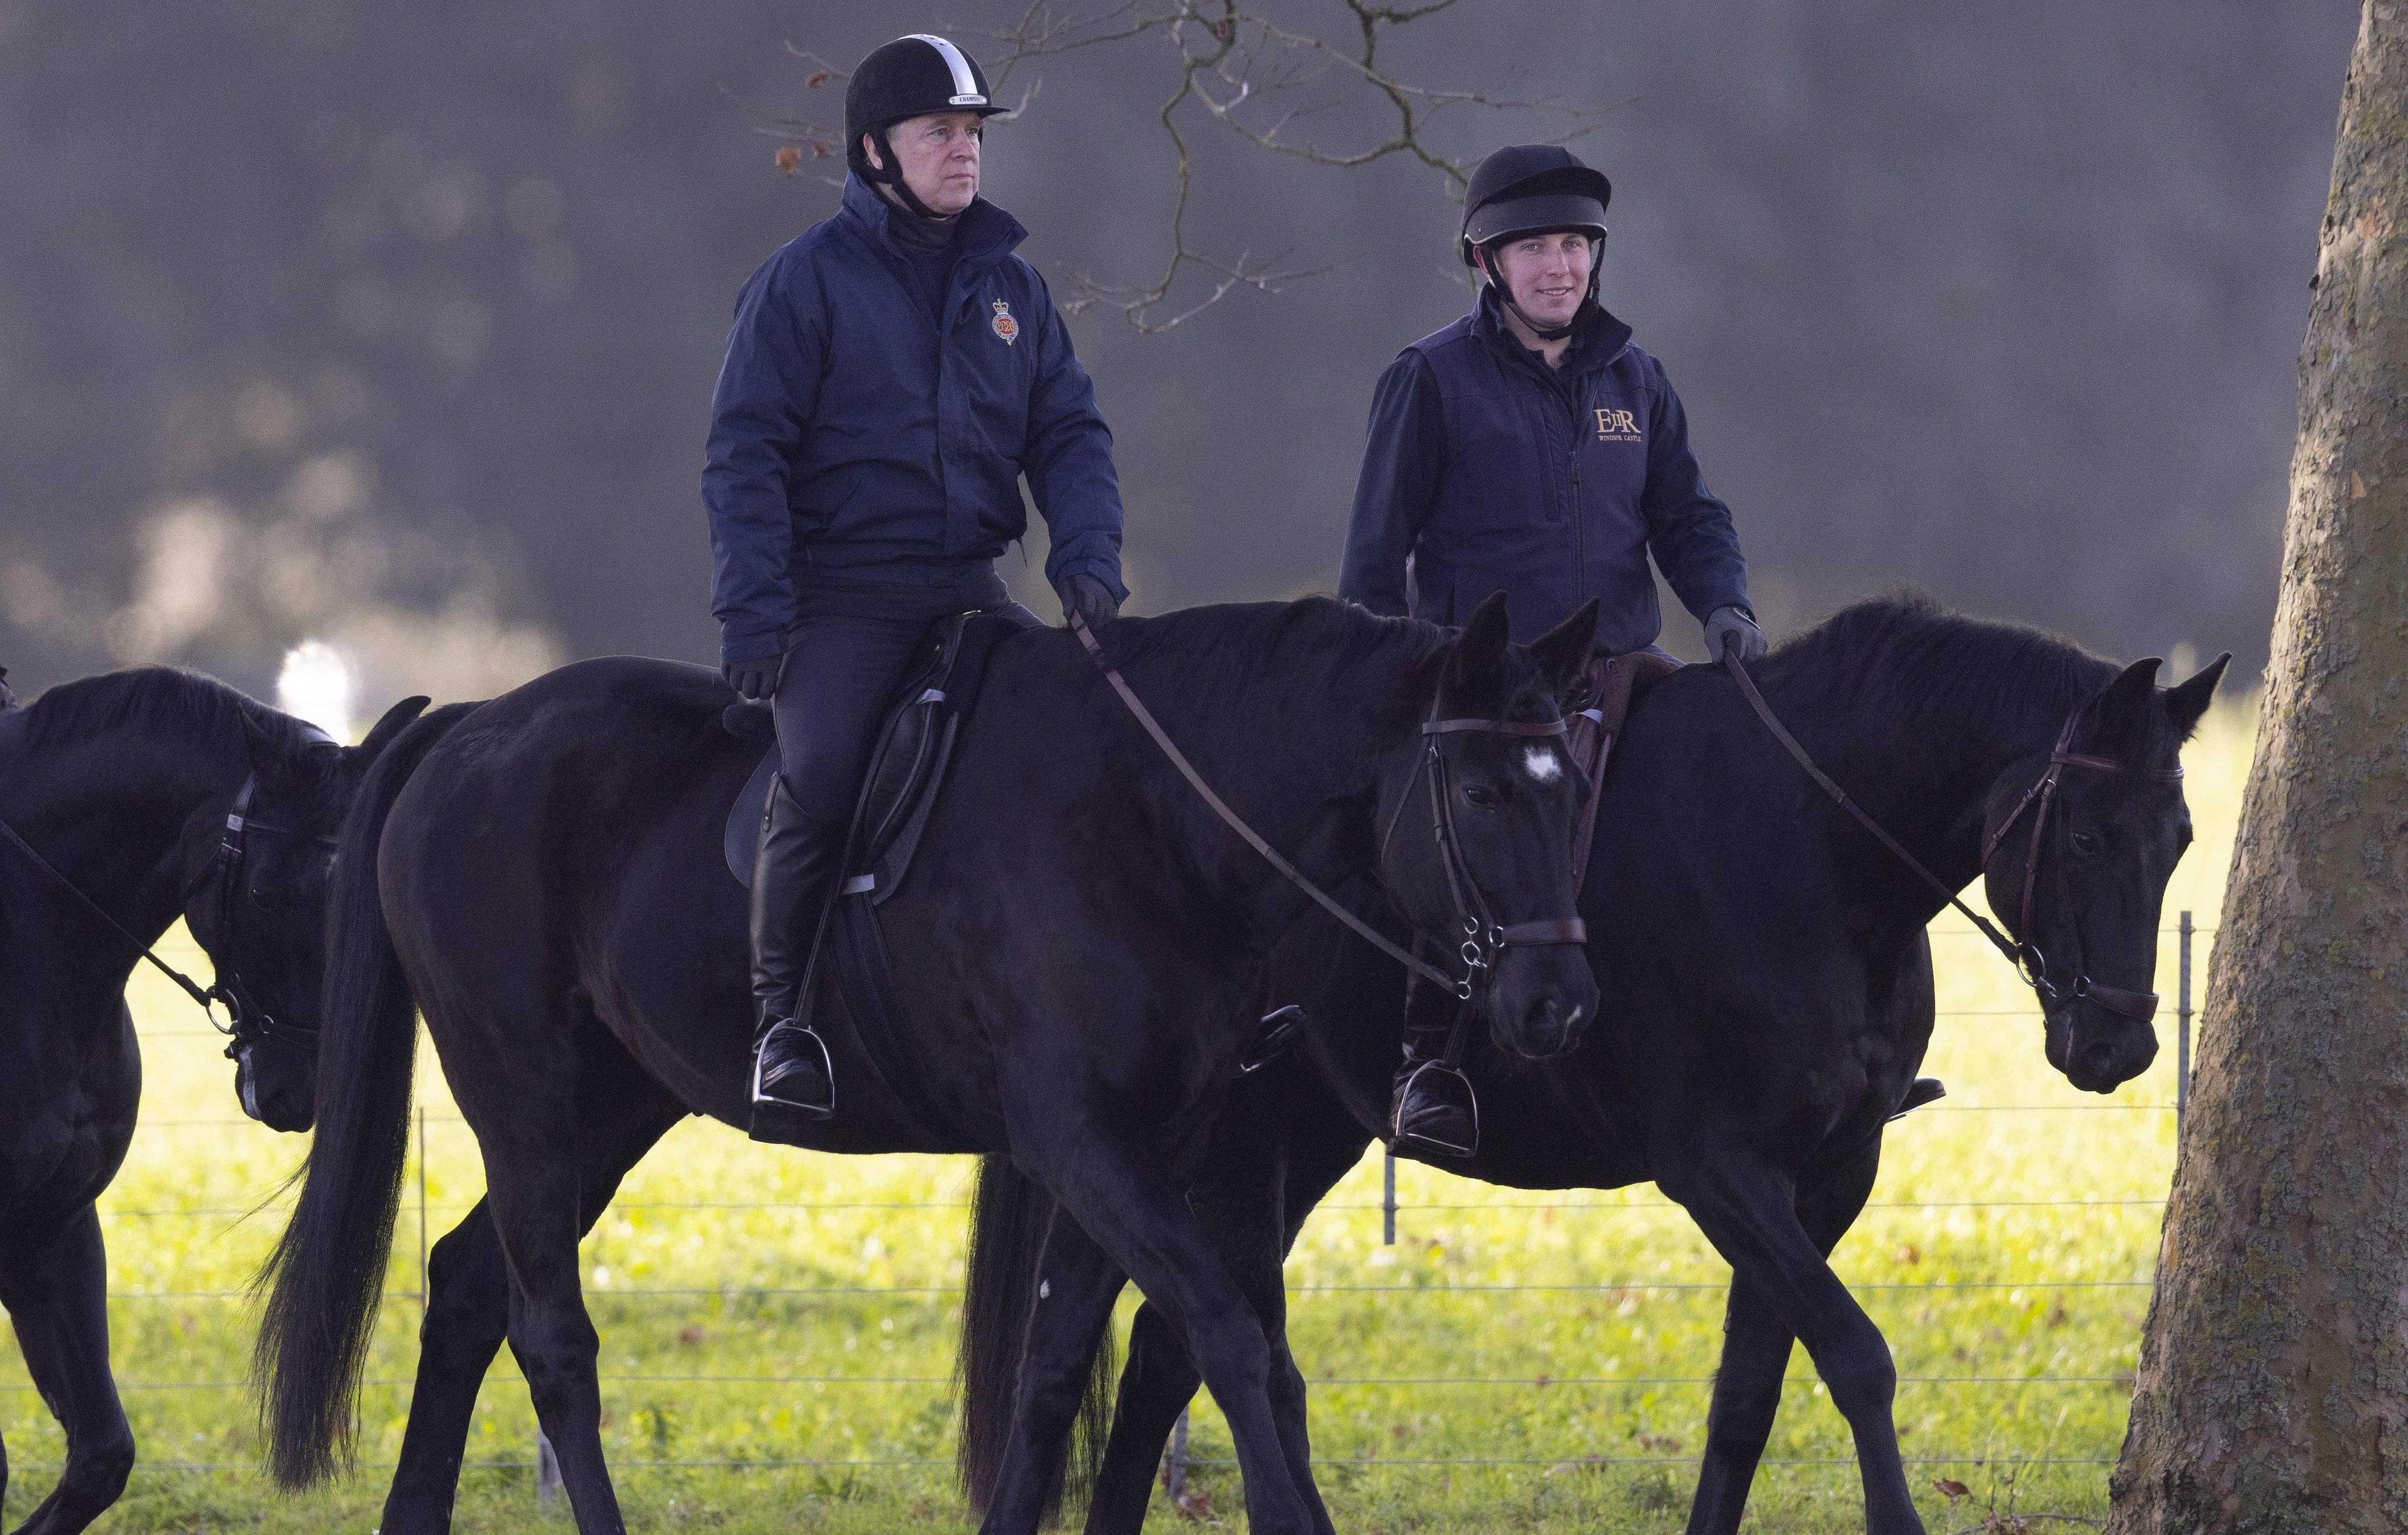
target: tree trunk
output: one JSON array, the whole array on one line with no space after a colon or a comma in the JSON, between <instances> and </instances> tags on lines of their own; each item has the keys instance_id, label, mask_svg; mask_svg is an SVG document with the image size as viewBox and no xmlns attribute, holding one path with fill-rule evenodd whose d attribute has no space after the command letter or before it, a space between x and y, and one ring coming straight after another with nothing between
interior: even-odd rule
<instances>
[{"instance_id":1,"label":"tree trunk","mask_svg":"<svg viewBox=\"0 0 2408 1535\"><path fill-rule=\"evenodd\" d=\"M2108 1528L2114 1535L2190 1535L2200 1531L2393 1535L2408 1529L2408 0L2367 0L2342 103L2335 164L2301 366L2300 409L2276 622L2258 739L2208 989L2202 1044Z\"/></svg>"}]
</instances>

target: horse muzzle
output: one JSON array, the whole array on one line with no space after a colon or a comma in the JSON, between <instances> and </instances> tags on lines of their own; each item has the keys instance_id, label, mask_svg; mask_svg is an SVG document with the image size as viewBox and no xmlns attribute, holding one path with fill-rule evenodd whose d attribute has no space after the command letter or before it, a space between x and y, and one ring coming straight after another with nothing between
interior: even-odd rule
<instances>
[{"instance_id":1,"label":"horse muzzle","mask_svg":"<svg viewBox=\"0 0 2408 1535\"><path fill-rule=\"evenodd\" d=\"M2145 1020L2100 1006L2096 998L2076 997L2047 1015L2045 1026L2045 1048L2048 1060L2078 1090L2107 1095L2142 1073L2153 1063L2159 1047L2154 1030Z\"/></svg>"},{"instance_id":2,"label":"horse muzzle","mask_svg":"<svg viewBox=\"0 0 2408 1535\"><path fill-rule=\"evenodd\" d=\"M1490 997L1492 1039L1499 1048L1525 1058L1542 1059L1562 1054L1574 1047L1597 1013L1600 997L1583 951L1576 945L1522 951L1500 966L1496 987Z\"/></svg>"}]
</instances>

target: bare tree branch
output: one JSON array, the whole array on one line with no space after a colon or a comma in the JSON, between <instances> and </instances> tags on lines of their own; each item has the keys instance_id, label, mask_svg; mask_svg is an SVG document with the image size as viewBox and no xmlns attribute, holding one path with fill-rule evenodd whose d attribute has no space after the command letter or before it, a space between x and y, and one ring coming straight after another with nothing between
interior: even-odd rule
<instances>
[{"instance_id":1,"label":"bare tree branch","mask_svg":"<svg viewBox=\"0 0 2408 1535\"><path fill-rule=\"evenodd\" d=\"M1016 73L1073 53L1154 37L1168 45L1177 77L1155 117L1176 157L1167 260L1152 281L1118 285L1082 272L1065 310L1111 309L1143 334L1172 329L1240 288L1269 294L1315 271L1258 263L1245 251L1227 261L1191 242L1188 223L1195 188L1193 154L1181 120L1198 113L1260 151L1333 169L1358 168L1401 157L1440 173L1451 196L1460 198L1476 159L1447 153L1433 131L1464 112L1513 113L1555 119L1556 143L1570 143L1598 130L1612 108L1575 107L1552 94L1523 98L1477 88L1444 88L1403 79L1381 62L1382 44L1397 29L1451 10L1460 0L1407 5L1342 0L1355 35L1344 43L1281 26L1241 0L1126 0L1092 12L1057 9L1053 0L1031 0L1016 23L1001 31L953 30L993 45L999 51L987 71L997 88ZM841 145L839 136L804 122L785 121L778 164L789 172ZM1390 123L1349 141L1305 132L1329 115L1357 105L1372 107ZM805 84L815 89L846 77L827 62L789 43L788 50L813 67ZM1326 86L1318 99L1297 102L1297 93Z\"/></svg>"}]
</instances>

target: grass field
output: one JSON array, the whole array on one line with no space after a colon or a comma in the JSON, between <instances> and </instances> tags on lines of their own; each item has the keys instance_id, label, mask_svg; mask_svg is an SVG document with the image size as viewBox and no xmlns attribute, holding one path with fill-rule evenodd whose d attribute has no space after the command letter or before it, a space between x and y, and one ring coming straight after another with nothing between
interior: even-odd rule
<instances>
[{"instance_id":1,"label":"grass field","mask_svg":"<svg viewBox=\"0 0 2408 1535\"><path fill-rule=\"evenodd\" d=\"M1398 1243L1382 1244L1381 1163L1374 1155L1308 1228L1289 1267L1296 1349L1312 1379L1321 1485L1345 1531L1656 1532L1681 1528L1699 1442L1727 1270L1653 1191L1543 1197L1487 1188L1410 1164L1399 1167ZM764 1151L720 1126L690 1120L637 1171L584 1248L590 1302L602 1334L606 1431L631 1522L638 1529L888 1531L970 1528L951 1483L950 1355L969 1162L930 1158L836 1159ZM2097 1516L2118 1444L2173 1151L2172 939L2167 940L2158 1065L2107 1100L2077 1093L2045 1066L2027 992L1954 915L1935 926L1942 1018L1927 1069L1947 1080L1951 1097L1893 1127L1878 1190L1836 1262L1889 1336L1902 1380L1897 1414L1933 1530L2006 1529L2008 1512ZM281 1223L277 1191L303 1147L239 1119L219 1043L182 997L146 973L133 989L150 1088L128 1165L103 1203L110 1256L114 1352L144 1462L102 1531L369 1531L406 1417L419 1313L420 1198L437 1235L474 1201L481 1181L474 1146L423 1050L425 1155L410 1175L365 1405L360 1472L335 1491L284 1499L256 1473L251 1400L242 1388L254 1311L240 1292ZM1822 1532L1861 1528L1849 1437L1800 1354L1753 1503L1751 1530ZM2214 711L2186 758L2198 839L2166 905L2214 924L2248 753L2251 710ZM532 1413L507 1354L484 1389L459 1528L501 1532L538 1525ZM22 1519L48 1488L63 1446L12 1350L0 1347L0 1422L12 1469L0 1528ZM1150 1530L1243 1525L1226 1435L1209 1405L1197 1408L1189 1513L1158 1499Z\"/></svg>"}]
</instances>

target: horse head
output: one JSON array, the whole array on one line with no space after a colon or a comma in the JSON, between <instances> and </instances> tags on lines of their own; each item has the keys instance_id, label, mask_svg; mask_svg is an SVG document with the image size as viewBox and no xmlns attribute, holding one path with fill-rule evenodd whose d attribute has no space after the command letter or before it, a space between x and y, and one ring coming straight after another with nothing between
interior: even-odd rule
<instances>
[{"instance_id":1,"label":"horse head","mask_svg":"<svg viewBox=\"0 0 2408 1535\"><path fill-rule=\"evenodd\" d=\"M314 1124L320 992L326 965L326 912L336 831L370 762L429 702L422 696L394 705L359 746L342 747L298 721L264 710L244 718L251 769L250 786L226 822L209 870L185 909L188 926L209 955L218 976L212 997L229 1013L227 1056L235 1062L236 1097L246 1114L281 1132L308 1131Z\"/></svg>"},{"instance_id":2,"label":"horse head","mask_svg":"<svg viewBox=\"0 0 2408 1535\"><path fill-rule=\"evenodd\" d=\"M1527 647L1510 642L1506 600L1498 593L1482 603L1458 637L1434 657L1435 689L1414 700L1424 721L1383 780L1380 810L1382 873L1390 897L1421 933L1440 939L1439 964L1462 978L1498 1048L1537 1059L1570 1050L1596 1013L1599 997L1579 933L1570 851L1575 818L1586 788L1563 743L1562 706L1579 686L1597 628L1595 602Z\"/></svg>"},{"instance_id":3,"label":"horse head","mask_svg":"<svg viewBox=\"0 0 2408 1535\"><path fill-rule=\"evenodd\" d=\"M2197 726L2230 658L2228 653L2173 689L2156 687L2157 658L2135 662L2072 712L2051 753L2015 763L1993 784L1987 802L1984 864L1987 899L1995 913L2017 913L2011 930L2042 1002L2047 1059L2077 1088L2106 1094L2148 1068L2157 1054L2153 985L2164 892L2173 869L2193 838L2181 782L2179 750Z\"/></svg>"}]
</instances>

